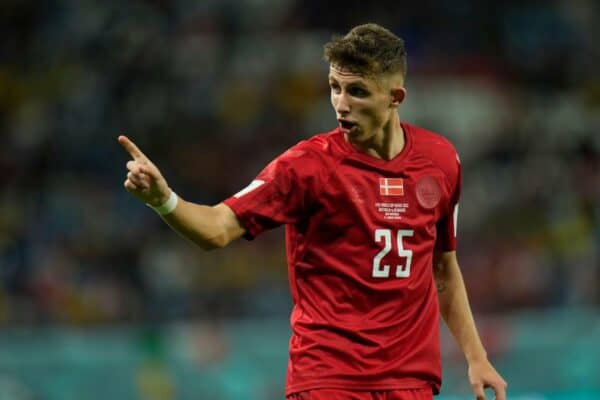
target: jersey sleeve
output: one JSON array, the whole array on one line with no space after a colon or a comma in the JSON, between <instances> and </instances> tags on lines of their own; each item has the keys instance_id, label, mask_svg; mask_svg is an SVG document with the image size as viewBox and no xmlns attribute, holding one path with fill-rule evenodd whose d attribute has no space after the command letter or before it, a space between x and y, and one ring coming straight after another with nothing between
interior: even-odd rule
<instances>
[{"instance_id":1,"label":"jersey sleeve","mask_svg":"<svg viewBox=\"0 0 600 400\"><path fill-rule=\"evenodd\" d=\"M307 215L313 199L313 194L319 178L318 167L318 161L309 150L303 149L302 142L284 153L268 164L248 186L224 201L226 205L230 207L246 230L245 238L250 240L267 230L277 227L283 224L294 224Z\"/></svg>"},{"instance_id":2,"label":"jersey sleeve","mask_svg":"<svg viewBox=\"0 0 600 400\"><path fill-rule=\"evenodd\" d=\"M448 179L449 183L451 196L445 213L440 219L437 224L437 232L436 249L443 251L454 251L457 247L457 223L461 188L462 182L461 166L457 155L456 168L453 174Z\"/></svg>"}]
</instances>

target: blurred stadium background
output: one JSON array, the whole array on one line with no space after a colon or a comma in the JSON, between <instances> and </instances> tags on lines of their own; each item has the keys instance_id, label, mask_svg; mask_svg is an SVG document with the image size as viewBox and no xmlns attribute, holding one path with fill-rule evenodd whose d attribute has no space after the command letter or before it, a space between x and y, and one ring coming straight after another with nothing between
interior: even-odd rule
<instances>
[{"instance_id":1,"label":"blurred stadium background","mask_svg":"<svg viewBox=\"0 0 600 400\"><path fill-rule=\"evenodd\" d=\"M115 139L120 132L130 135L162 170L172 186L186 199L214 204L243 188L268 161L300 139L334 127L321 48L334 32L343 33L355 24L378 21L406 39L409 53L408 99L400 110L403 119L443 133L457 145L464 167L459 256L480 331L493 361L509 383L509 400L600 399L600 46L600 5L596 0L542 1L418 1L182 0L124 1L52 0L47 1L3 0L0 9L0 370L0 399L242 399L259 400L282 399L287 355L289 298L281 228L250 243L241 241L224 250L204 254L169 230L154 213L122 190L127 158ZM443 327L444 380L442 399L470 399L465 360Z\"/></svg>"}]
</instances>

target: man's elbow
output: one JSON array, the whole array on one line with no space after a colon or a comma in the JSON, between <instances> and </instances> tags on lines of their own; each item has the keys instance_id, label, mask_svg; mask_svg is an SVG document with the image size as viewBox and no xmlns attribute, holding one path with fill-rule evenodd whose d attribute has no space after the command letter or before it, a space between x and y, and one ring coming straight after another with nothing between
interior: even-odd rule
<instances>
[{"instance_id":1,"label":"man's elbow","mask_svg":"<svg viewBox=\"0 0 600 400\"><path fill-rule=\"evenodd\" d=\"M206 240L198 241L197 243L203 250L210 251L223 248L227 246L230 242L226 236L227 235L219 235Z\"/></svg>"}]
</instances>

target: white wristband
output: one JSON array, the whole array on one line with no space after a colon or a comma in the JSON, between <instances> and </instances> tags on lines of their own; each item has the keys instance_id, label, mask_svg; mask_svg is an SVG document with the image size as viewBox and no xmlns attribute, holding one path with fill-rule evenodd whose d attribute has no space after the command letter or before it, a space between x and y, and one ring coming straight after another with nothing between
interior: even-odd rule
<instances>
[{"instance_id":1,"label":"white wristband","mask_svg":"<svg viewBox=\"0 0 600 400\"><path fill-rule=\"evenodd\" d=\"M176 208L178 201L178 197L172 189L169 197L167 201L160 205L155 207L149 204L146 204L159 214L162 215L166 215L171 213Z\"/></svg>"}]
</instances>

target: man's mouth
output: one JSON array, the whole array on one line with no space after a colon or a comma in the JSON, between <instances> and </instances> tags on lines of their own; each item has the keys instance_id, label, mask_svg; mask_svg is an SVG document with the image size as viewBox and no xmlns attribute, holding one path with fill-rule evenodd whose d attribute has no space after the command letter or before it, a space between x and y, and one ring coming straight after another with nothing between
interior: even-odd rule
<instances>
[{"instance_id":1,"label":"man's mouth","mask_svg":"<svg viewBox=\"0 0 600 400\"><path fill-rule=\"evenodd\" d=\"M356 126L356 123L346 120L342 119L338 119L339 124L343 131L349 131Z\"/></svg>"}]
</instances>

